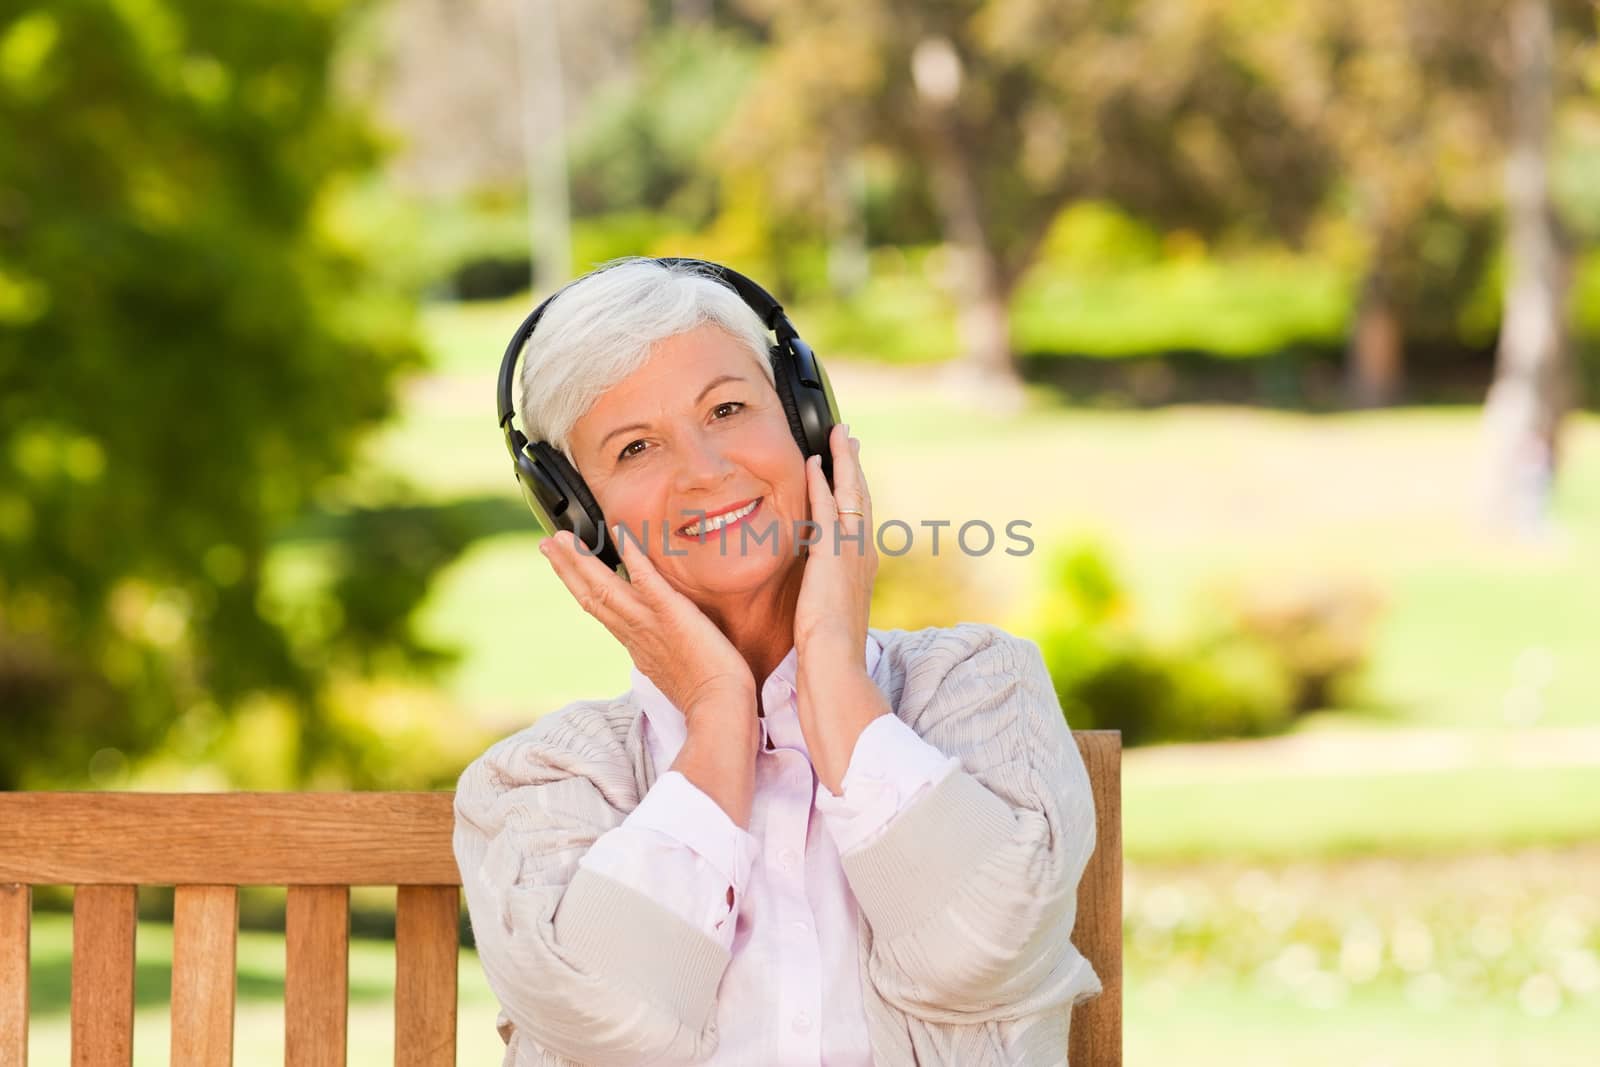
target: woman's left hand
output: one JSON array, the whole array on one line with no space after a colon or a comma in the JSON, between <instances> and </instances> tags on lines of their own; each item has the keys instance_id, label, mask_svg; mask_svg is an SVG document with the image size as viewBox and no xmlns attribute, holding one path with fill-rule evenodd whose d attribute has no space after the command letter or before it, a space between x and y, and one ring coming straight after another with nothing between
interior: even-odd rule
<instances>
[{"instance_id":1,"label":"woman's left hand","mask_svg":"<svg viewBox=\"0 0 1600 1067\"><path fill-rule=\"evenodd\" d=\"M808 457L805 468L812 521L820 527L820 540L809 548L796 609L794 638L798 657L804 662L809 654L846 655L863 669L870 603L878 566L870 497L859 461L860 440L849 437L847 424L837 424L831 432L829 442L833 458L834 486L830 491L819 457Z\"/></svg>"},{"instance_id":2,"label":"woman's left hand","mask_svg":"<svg viewBox=\"0 0 1600 1067\"><path fill-rule=\"evenodd\" d=\"M797 655L797 704L800 723L814 767L823 785L838 796L859 735L874 719L891 711L887 702L866 671L866 639L871 596L878 565L871 502L858 458L860 442L848 436L848 426L839 424L830 435L835 486L831 491L816 456L806 460L806 474L812 521L821 526L821 539L808 552L795 617L795 644Z\"/></svg>"}]
</instances>

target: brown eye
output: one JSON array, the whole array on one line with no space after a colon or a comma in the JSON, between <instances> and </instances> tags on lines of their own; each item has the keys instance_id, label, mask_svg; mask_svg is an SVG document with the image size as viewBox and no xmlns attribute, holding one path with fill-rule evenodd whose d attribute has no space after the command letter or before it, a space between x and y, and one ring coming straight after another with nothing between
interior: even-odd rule
<instances>
[{"instance_id":1,"label":"brown eye","mask_svg":"<svg viewBox=\"0 0 1600 1067\"><path fill-rule=\"evenodd\" d=\"M637 455L642 451L645 443L642 439L633 441L626 445L621 451L618 456L619 459L627 459Z\"/></svg>"},{"instance_id":2,"label":"brown eye","mask_svg":"<svg viewBox=\"0 0 1600 1067\"><path fill-rule=\"evenodd\" d=\"M718 418L724 418L732 414L746 406L741 402L725 402L716 406L713 410L713 415Z\"/></svg>"}]
</instances>

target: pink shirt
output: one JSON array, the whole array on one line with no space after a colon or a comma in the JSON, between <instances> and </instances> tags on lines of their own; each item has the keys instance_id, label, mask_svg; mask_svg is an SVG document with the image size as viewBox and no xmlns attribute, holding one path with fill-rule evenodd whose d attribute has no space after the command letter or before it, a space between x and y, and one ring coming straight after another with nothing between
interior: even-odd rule
<instances>
[{"instance_id":1,"label":"pink shirt","mask_svg":"<svg viewBox=\"0 0 1600 1067\"><path fill-rule=\"evenodd\" d=\"M717 996L718 1051L705 1063L859 1067L872 1062L860 987L857 906L839 858L876 837L907 807L960 763L926 742L893 714L881 716L862 731L842 782L842 798L819 786L798 720L795 688L797 653L793 649L762 686L763 719L749 832L738 827L715 802L678 772L663 772L633 812L617 827L599 837L579 864L642 892L703 930L732 953ZM657 769L670 766L687 736L684 717L641 672L633 670L633 688L646 716L646 738ZM866 667L871 674L882 651L875 637L867 636Z\"/></svg>"}]
</instances>

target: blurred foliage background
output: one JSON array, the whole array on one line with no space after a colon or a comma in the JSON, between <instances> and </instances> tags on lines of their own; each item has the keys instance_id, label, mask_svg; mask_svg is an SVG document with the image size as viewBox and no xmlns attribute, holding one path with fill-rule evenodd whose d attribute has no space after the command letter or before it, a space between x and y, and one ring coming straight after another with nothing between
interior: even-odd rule
<instances>
[{"instance_id":1,"label":"blurred foliage background","mask_svg":"<svg viewBox=\"0 0 1600 1067\"><path fill-rule=\"evenodd\" d=\"M1600 783L1600 23L1584 0L1170 0L776 4L770 0L326 0L294 6L257 0L17 0L0 13L0 788L445 788L486 744L571 700L625 689L628 661L543 567L490 417L489 394L506 337L535 301L576 273L622 254L691 254L725 261L773 288L825 361L863 452L878 510L917 529L913 550L883 561L873 624L908 628L984 619L1039 642L1072 725L1124 731L1127 811L1130 1063L1592 1063L1590 1021L1600 1009L1600 914L1594 902ZM139 1057L161 1056L170 895L145 897ZM241 1048L270 1049L282 944L267 935L242 955ZM42 916L36 949L36 1049L65 1048L65 928ZM1027 522L1028 553L952 551L947 538L967 520ZM494 1055L493 1002L468 957L462 1054ZM361 956L359 1007L351 1041L382 1041L386 964ZM245 925L281 926L281 900L247 899ZM359 899L364 927L382 935L393 897ZM937 555L922 521L952 521Z\"/></svg>"}]
</instances>

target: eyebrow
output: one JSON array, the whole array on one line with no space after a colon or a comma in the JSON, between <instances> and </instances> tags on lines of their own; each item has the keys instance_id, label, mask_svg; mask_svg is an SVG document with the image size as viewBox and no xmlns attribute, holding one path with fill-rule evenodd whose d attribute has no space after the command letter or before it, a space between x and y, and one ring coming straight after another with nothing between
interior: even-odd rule
<instances>
[{"instance_id":1,"label":"eyebrow","mask_svg":"<svg viewBox=\"0 0 1600 1067\"><path fill-rule=\"evenodd\" d=\"M730 382L743 382L748 381L743 376L731 374L724 374L713 379L706 385L695 399L694 403L698 404L714 389L718 386ZM599 447L604 450L611 438L619 434L636 430L643 430L649 428L648 424L640 423L633 423L618 427L607 433L600 443Z\"/></svg>"}]
</instances>

